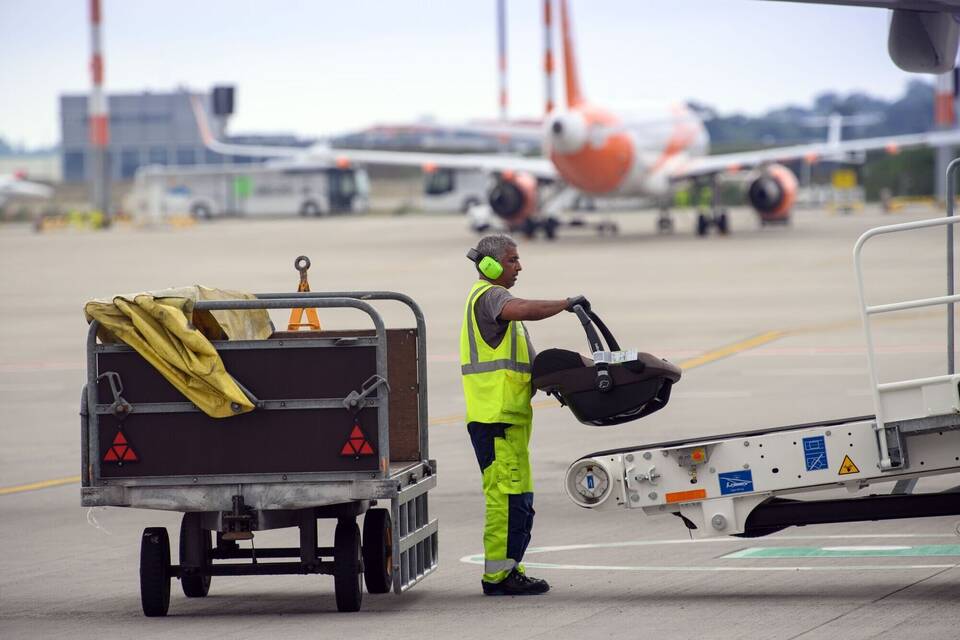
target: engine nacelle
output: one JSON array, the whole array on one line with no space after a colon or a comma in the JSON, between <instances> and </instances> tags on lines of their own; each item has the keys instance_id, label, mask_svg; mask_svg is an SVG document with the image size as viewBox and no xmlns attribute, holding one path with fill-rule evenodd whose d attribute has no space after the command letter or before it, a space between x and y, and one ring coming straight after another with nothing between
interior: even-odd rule
<instances>
[{"instance_id":1,"label":"engine nacelle","mask_svg":"<svg viewBox=\"0 0 960 640\"><path fill-rule=\"evenodd\" d=\"M545 122L545 137L548 142L549 151L564 154L572 154L578 152L585 146L588 140L588 124L584 114L578 111L568 111L553 114Z\"/></svg>"},{"instance_id":2,"label":"engine nacelle","mask_svg":"<svg viewBox=\"0 0 960 640\"><path fill-rule=\"evenodd\" d=\"M488 196L490 206L496 215L508 222L513 227L532 215L536 211L537 201L537 182L535 177L526 173L517 173L508 171L497 176L496 181Z\"/></svg>"},{"instance_id":3,"label":"engine nacelle","mask_svg":"<svg viewBox=\"0 0 960 640\"><path fill-rule=\"evenodd\" d=\"M788 219L790 210L796 199L798 184L796 177L787 167L777 164L771 164L762 169L758 176L751 181L748 190L748 199L763 221L784 221Z\"/></svg>"}]
</instances>

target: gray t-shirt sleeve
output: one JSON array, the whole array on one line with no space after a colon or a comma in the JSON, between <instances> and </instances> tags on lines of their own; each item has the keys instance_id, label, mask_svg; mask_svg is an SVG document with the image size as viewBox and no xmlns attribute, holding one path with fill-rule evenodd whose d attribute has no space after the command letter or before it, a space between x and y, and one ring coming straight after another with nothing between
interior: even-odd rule
<instances>
[{"instance_id":1,"label":"gray t-shirt sleeve","mask_svg":"<svg viewBox=\"0 0 960 640\"><path fill-rule=\"evenodd\" d=\"M486 343L492 348L497 348L505 335L509 325L508 321L500 319L499 316L507 302L515 298L504 287L494 286L485 291L475 302L475 313L480 333Z\"/></svg>"},{"instance_id":2,"label":"gray t-shirt sleeve","mask_svg":"<svg viewBox=\"0 0 960 640\"><path fill-rule=\"evenodd\" d=\"M497 348L503 339L509 326L509 321L499 318L500 314L507 303L515 297L506 289L495 285L482 294L474 303L474 307L479 330L484 341L492 348ZM536 354L531 341L529 333L524 325L524 333L526 338L529 356L532 361Z\"/></svg>"}]
</instances>

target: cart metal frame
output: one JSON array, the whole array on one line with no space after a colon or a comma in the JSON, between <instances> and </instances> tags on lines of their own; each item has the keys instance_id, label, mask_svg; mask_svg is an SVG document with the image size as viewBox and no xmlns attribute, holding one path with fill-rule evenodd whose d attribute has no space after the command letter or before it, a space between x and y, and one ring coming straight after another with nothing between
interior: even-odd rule
<instances>
[{"instance_id":1,"label":"cart metal frame","mask_svg":"<svg viewBox=\"0 0 960 640\"><path fill-rule=\"evenodd\" d=\"M437 485L436 464L429 456L425 319L419 306L405 294L387 291L258 293L255 300L197 301L196 310L316 308L352 308L367 314L375 328L374 336L323 336L256 341L217 341L212 344L222 353L234 349L288 348L334 349L341 346L375 346L376 373L362 387L346 397L273 400L256 398L244 389L259 411L360 407L376 409L379 463L377 470L338 472L221 474L181 476L104 477L100 436L101 417L117 412L117 402L123 400L115 390L112 404L98 397L98 355L134 351L129 346L97 343L98 322L91 322L87 336L87 380L81 400L82 471L81 501L83 506L117 506L197 513L205 530L228 531L232 518L253 514L249 531L296 526L301 530L301 548L244 550L223 541L221 532L211 558L251 558L253 564L221 564L199 569L170 565L171 577L226 575L333 573L335 562L321 559L333 554L333 548L316 546L316 518L334 518L351 520L382 500L389 500L392 525L392 590L399 595L436 570L438 563L438 520L429 516L428 492ZM416 321L416 357L419 442L420 460L391 463L387 334L383 319L369 301L399 301L411 310ZM200 410L188 401L125 403L124 415L196 412ZM258 563L258 558L300 557L300 562Z\"/></svg>"}]
</instances>

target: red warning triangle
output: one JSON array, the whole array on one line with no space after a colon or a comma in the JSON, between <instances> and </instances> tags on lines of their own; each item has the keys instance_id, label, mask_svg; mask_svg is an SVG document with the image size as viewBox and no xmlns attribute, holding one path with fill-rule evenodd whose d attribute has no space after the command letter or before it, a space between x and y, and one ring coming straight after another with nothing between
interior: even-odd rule
<instances>
[{"instance_id":1,"label":"red warning triangle","mask_svg":"<svg viewBox=\"0 0 960 640\"><path fill-rule=\"evenodd\" d=\"M104 462L114 462L121 464L124 462L135 462L140 460L124 436L122 432L118 432L115 437L111 446L107 451L103 459Z\"/></svg>"},{"instance_id":2,"label":"red warning triangle","mask_svg":"<svg viewBox=\"0 0 960 640\"><path fill-rule=\"evenodd\" d=\"M359 426L355 424L349 438L342 448L341 453L342 456L351 456L358 457L364 455L374 455L374 450L366 438Z\"/></svg>"}]
</instances>

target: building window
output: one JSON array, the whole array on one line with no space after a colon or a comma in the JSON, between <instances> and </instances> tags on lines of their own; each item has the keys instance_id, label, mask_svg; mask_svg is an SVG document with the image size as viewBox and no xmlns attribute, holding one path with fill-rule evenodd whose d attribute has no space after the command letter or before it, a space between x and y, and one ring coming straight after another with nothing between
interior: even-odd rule
<instances>
[{"instance_id":1,"label":"building window","mask_svg":"<svg viewBox=\"0 0 960 640\"><path fill-rule=\"evenodd\" d=\"M139 149L134 148L132 149L123 149L120 153L120 171L121 178L128 179L132 178L140 165L140 158Z\"/></svg>"},{"instance_id":2,"label":"building window","mask_svg":"<svg viewBox=\"0 0 960 640\"><path fill-rule=\"evenodd\" d=\"M189 147L179 147L176 151L176 165L192 165L196 163L195 149Z\"/></svg>"},{"instance_id":3,"label":"building window","mask_svg":"<svg viewBox=\"0 0 960 640\"><path fill-rule=\"evenodd\" d=\"M154 164L163 165L167 165L167 149L160 147L151 147L148 152L149 164L154 165Z\"/></svg>"},{"instance_id":4,"label":"building window","mask_svg":"<svg viewBox=\"0 0 960 640\"><path fill-rule=\"evenodd\" d=\"M69 151L64 153L63 160L63 172L65 181L77 182L85 180L85 153L82 151Z\"/></svg>"}]
</instances>

